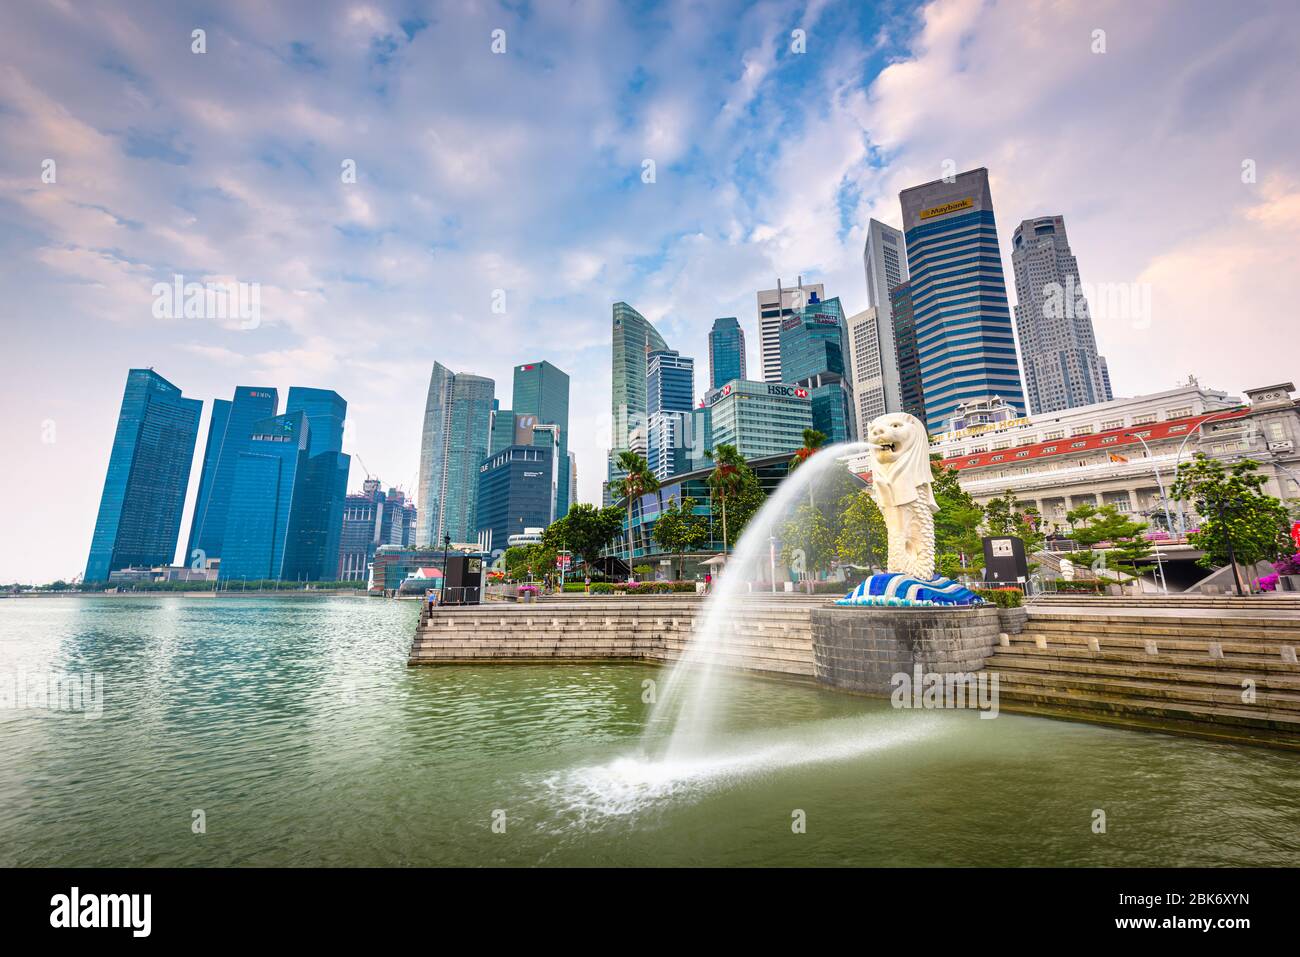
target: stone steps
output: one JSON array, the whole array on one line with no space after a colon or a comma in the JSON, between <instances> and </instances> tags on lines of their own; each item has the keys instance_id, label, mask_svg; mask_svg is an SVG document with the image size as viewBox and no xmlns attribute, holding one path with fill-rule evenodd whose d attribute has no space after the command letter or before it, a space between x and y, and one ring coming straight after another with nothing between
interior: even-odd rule
<instances>
[{"instance_id":1,"label":"stone steps","mask_svg":"<svg viewBox=\"0 0 1300 957\"><path fill-rule=\"evenodd\" d=\"M1273 680L1246 674L1218 674L1219 680L1203 680L1203 676L1190 676L1183 672L1167 672L1156 669L1147 669L1137 672L1094 666L1089 670L1042 666L1049 662L1037 662L1039 668L1019 658L997 654L989 660L986 667L999 671L1000 681L1012 681L1018 686L1030 685L1082 693L1121 694L1126 697L1207 704L1219 704L1249 708L1259 707L1294 713L1295 720L1300 721L1300 688L1284 679ZM1243 680L1254 680L1256 701L1248 705L1242 701Z\"/></svg>"},{"instance_id":2,"label":"stone steps","mask_svg":"<svg viewBox=\"0 0 1300 957\"><path fill-rule=\"evenodd\" d=\"M1205 653L1181 653L1160 649L1156 655L1148 654L1145 649L1123 650L1102 646L1095 650L1089 647L1054 645L1039 647L1033 642L1018 641L1019 635L1000 647L996 653L1009 660L1060 662L1064 671L1069 666L1084 669L1095 667L1101 669L1110 666L1143 669L1171 669L1192 675L1197 672L1241 674L1274 678L1293 677L1300 688L1300 666L1283 661L1279 656L1270 657L1252 654L1228 655L1218 658Z\"/></svg>"},{"instance_id":3,"label":"stone steps","mask_svg":"<svg viewBox=\"0 0 1300 957\"><path fill-rule=\"evenodd\" d=\"M1296 646L1286 639L1281 641L1262 637L1239 638L1215 636L1195 637L1144 634L1140 633L1110 634L1079 634L1026 631L1010 637L1008 647L1034 646L1049 649L1085 649L1095 655L1105 652L1140 655L1148 660L1167 655L1181 655L1186 657L1215 660L1220 657L1242 663L1271 661L1294 665L1293 652Z\"/></svg>"},{"instance_id":4,"label":"stone steps","mask_svg":"<svg viewBox=\"0 0 1300 957\"><path fill-rule=\"evenodd\" d=\"M1293 711L1235 702L1197 702L1143 697L1133 688L1100 692L1068 687L1063 688L1044 683L1025 680L1025 676L999 671L999 706L1021 711L1023 705L1036 705L1065 710L1090 720L1104 714L1114 723L1123 723L1126 716L1144 719L1144 725L1213 723L1275 734L1258 735L1259 743L1300 748L1300 715Z\"/></svg>"}]
</instances>

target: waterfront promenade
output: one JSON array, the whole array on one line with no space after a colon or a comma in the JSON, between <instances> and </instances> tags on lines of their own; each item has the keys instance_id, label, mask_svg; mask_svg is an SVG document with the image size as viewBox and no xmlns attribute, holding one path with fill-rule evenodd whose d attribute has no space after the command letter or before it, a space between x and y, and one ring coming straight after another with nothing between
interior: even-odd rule
<instances>
[{"instance_id":1,"label":"waterfront promenade","mask_svg":"<svg viewBox=\"0 0 1300 957\"><path fill-rule=\"evenodd\" d=\"M998 674L1002 709L1300 751L1300 600L1283 597L1172 597L1164 598L1052 598L1031 603L1020 632L1004 631L986 667ZM408 659L411 665L514 663L565 660L636 660L652 663L675 662L702 626L704 598L692 594L636 597L560 597L528 603L492 602L477 606L424 608ZM755 595L746 598L716 645L712 663L725 668L793 680L814 681L811 611L831 604L830 596Z\"/></svg>"}]
</instances>

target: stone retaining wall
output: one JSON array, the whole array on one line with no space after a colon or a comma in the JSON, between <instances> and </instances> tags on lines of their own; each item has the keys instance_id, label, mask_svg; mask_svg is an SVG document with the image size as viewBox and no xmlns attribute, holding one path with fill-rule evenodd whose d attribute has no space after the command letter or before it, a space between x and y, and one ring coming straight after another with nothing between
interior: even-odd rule
<instances>
[{"instance_id":1,"label":"stone retaining wall","mask_svg":"<svg viewBox=\"0 0 1300 957\"><path fill-rule=\"evenodd\" d=\"M916 666L926 673L964 673L980 671L996 646L1001 627L997 608L988 606L967 608L908 608L834 607L810 612L815 676L818 681L836 687L871 694L890 694L895 674L911 674Z\"/></svg>"}]
</instances>

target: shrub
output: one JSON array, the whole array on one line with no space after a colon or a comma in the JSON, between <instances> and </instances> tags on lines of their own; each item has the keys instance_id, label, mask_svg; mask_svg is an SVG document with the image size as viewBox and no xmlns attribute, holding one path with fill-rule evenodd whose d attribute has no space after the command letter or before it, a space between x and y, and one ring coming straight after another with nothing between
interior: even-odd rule
<instances>
[{"instance_id":1,"label":"shrub","mask_svg":"<svg viewBox=\"0 0 1300 957\"><path fill-rule=\"evenodd\" d=\"M596 582L591 585L591 593L604 595L613 594L615 591L615 584L607 582Z\"/></svg>"},{"instance_id":2,"label":"shrub","mask_svg":"<svg viewBox=\"0 0 1300 957\"><path fill-rule=\"evenodd\" d=\"M1023 592L1018 588L986 588L984 589L973 589L974 593L988 602L1000 608L1018 608L1023 606Z\"/></svg>"}]
</instances>

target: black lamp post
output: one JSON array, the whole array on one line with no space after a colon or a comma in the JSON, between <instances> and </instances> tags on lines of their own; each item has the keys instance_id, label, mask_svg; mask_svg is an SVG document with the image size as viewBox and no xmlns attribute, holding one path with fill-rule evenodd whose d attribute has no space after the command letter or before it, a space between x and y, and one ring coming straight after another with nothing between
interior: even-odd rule
<instances>
[{"instance_id":1,"label":"black lamp post","mask_svg":"<svg viewBox=\"0 0 1300 957\"><path fill-rule=\"evenodd\" d=\"M442 580L439 591L439 606L447 604L447 574L448 554L451 541L451 536L447 533L444 537L444 553L442 571Z\"/></svg>"}]
</instances>

